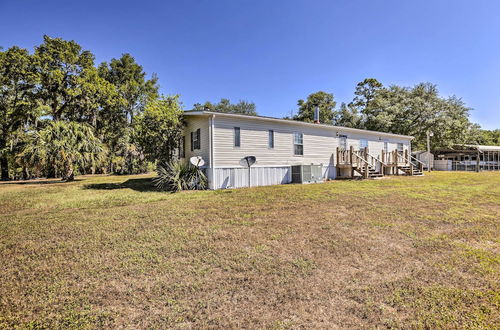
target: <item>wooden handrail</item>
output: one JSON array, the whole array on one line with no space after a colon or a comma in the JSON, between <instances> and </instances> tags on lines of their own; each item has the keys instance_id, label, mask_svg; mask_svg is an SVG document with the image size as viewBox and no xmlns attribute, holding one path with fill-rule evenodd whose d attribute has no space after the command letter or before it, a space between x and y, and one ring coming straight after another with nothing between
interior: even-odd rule
<instances>
[{"instance_id":1,"label":"wooden handrail","mask_svg":"<svg viewBox=\"0 0 500 330\"><path fill-rule=\"evenodd\" d=\"M371 158L377 162L378 162L383 165L386 166L387 166L389 165L379 159L368 153L368 154Z\"/></svg>"},{"instance_id":2,"label":"wooden handrail","mask_svg":"<svg viewBox=\"0 0 500 330\"><path fill-rule=\"evenodd\" d=\"M417 164L418 163L425 166L426 164L414 157L415 156L410 155L411 159L415 160L416 162L417 160Z\"/></svg>"},{"instance_id":3,"label":"wooden handrail","mask_svg":"<svg viewBox=\"0 0 500 330\"><path fill-rule=\"evenodd\" d=\"M399 159L401 159L405 162L403 163L408 163L409 161L408 159L404 157L404 155L399 153L399 152L396 151L395 153L397 157L398 158L394 161L397 163Z\"/></svg>"},{"instance_id":4,"label":"wooden handrail","mask_svg":"<svg viewBox=\"0 0 500 330\"><path fill-rule=\"evenodd\" d=\"M336 165L351 165L351 171L363 169L366 173L371 168L380 173L385 175L385 168L393 168L394 174L398 175L400 167L405 166L410 168L411 175L413 175L413 169L418 168L421 172L425 163L414 157L406 150L402 153L395 150L388 152L382 151L381 155L382 159L371 154L369 152L367 147L360 150L354 150L353 145L349 149L343 150L338 147L336 151L337 157Z\"/></svg>"},{"instance_id":5,"label":"wooden handrail","mask_svg":"<svg viewBox=\"0 0 500 330\"><path fill-rule=\"evenodd\" d=\"M367 161L367 160L360 156L356 153L353 153L354 156L359 159L363 162L369 165L371 164Z\"/></svg>"}]
</instances>

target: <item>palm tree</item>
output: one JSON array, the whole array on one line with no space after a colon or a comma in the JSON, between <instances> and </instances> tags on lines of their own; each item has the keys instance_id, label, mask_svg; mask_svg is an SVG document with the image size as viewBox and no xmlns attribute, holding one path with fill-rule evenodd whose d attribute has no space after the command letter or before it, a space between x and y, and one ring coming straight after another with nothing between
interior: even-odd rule
<instances>
[{"instance_id":1,"label":"palm tree","mask_svg":"<svg viewBox=\"0 0 500 330\"><path fill-rule=\"evenodd\" d=\"M63 180L68 181L74 180L75 170L75 166L79 164L82 169L86 163L91 163L100 152L102 152L101 141L95 136L91 127L87 125L74 122L55 121L49 123L45 128L38 132L33 133L32 138L32 143L28 143L22 154L23 157L33 163L46 163L47 166L55 170L56 175L60 174Z\"/></svg>"}]
</instances>

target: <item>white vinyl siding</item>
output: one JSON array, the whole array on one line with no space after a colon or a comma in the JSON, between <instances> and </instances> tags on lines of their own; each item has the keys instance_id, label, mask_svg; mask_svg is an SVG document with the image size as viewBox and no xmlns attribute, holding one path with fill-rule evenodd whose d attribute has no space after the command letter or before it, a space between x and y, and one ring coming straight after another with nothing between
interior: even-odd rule
<instances>
[{"instance_id":1,"label":"white vinyl siding","mask_svg":"<svg viewBox=\"0 0 500 330\"><path fill-rule=\"evenodd\" d=\"M292 122L269 122L253 118L240 118L216 116L214 122L214 155L216 167L239 167L239 161L246 156L255 156L257 160L256 166L294 165L299 164L321 164L335 166L335 159L336 149L340 143L339 136L345 135L346 143L348 147L352 145L355 150L359 149L359 140L363 138L368 139L370 154L376 157L381 154L384 144L376 133L353 133L346 131L331 129L323 127L305 126ZM293 156L293 133L298 131L303 132L304 156ZM389 152L396 149L396 143L401 142L408 148L410 139L405 140L396 137L384 138L388 143ZM241 127L240 133L243 144L241 148L234 148L233 133L234 127ZM269 130L274 130L274 149L268 148L268 138Z\"/></svg>"},{"instance_id":2,"label":"white vinyl siding","mask_svg":"<svg viewBox=\"0 0 500 330\"><path fill-rule=\"evenodd\" d=\"M246 156L256 156L256 163L252 168L252 185L261 185L283 183L288 183L291 179L289 171L291 165L304 164L322 164L325 175L332 180L336 175L336 150L344 140L348 150L351 146L356 150L360 149L360 139L368 140L370 154L379 158L386 142L389 153L397 149L397 143L402 143L405 149L410 149L410 138L385 136L373 132L353 131L339 127L326 127L322 125L305 125L299 122L289 121L269 121L262 119L250 117L235 117L222 114L215 114L213 121L213 138L214 188L235 187L246 186L248 181L248 170L240 165L240 160ZM206 167L210 167L210 131L208 115L189 115L185 116L187 124L184 133L186 137L186 159L195 156L202 156L206 163ZM189 133L200 128L200 149L191 151ZM294 135L298 132L302 133L303 155L294 155ZM234 127L240 127L240 148L234 148ZM274 148L270 148L270 131L272 131ZM212 171L208 170L207 174L210 181Z\"/></svg>"},{"instance_id":3,"label":"white vinyl siding","mask_svg":"<svg viewBox=\"0 0 500 330\"><path fill-rule=\"evenodd\" d=\"M209 122L208 117L201 117L186 117L186 125L184 129L185 143L185 158L189 159L190 157L197 156L201 156L204 160L207 167L210 166L209 151ZM190 136L191 132L195 132L199 129L200 131L200 138L199 149L195 149L191 142L192 142Z\"/></svg>"},{"instance_id":4,"label":"white vinyl siding","mask_svg":"<svg viewBox=\"0 0 500 330\"><path fill-rule=\"evenodd\" d=\"M329 164L332 154L335 153L336 143L331 143L336 133L329 130L319 129L301 128L304 134L303 138L303 142L306 147L303 156L293 156L293 132L297 130L297 126L280 123L268 123L255 119L239 119L216 116L214 124L214 156L217 167L229 167L234 166L239 167L239 163L240 159L246 156L256 156L257 162L255 166L265 166L320 163ZM244 143L241 148L237 149L233 148L233 128L236 126L241 127L241 138ZM274 130L274 149L268 148L268 139L269 129ZM314 135L308 133L312 133L316 131Z\"/></svg>"}]
</instances>

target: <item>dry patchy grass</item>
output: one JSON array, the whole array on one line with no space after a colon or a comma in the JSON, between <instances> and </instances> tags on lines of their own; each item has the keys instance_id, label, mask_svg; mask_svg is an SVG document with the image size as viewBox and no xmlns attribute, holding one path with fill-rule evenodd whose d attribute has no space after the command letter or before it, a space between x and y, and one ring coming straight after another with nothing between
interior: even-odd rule
<instances>
[{"instance_id":1,"label":"dry patchy grass","mask_svg":"<svg viewBox=\"0 0 500 330\"><path fill-rule=\"evenodd\" d=\"M396 177L386 180L362 181L338 181L314 185L289 185L233 190L170 194L153 191L148 176L109 176L81 177L73 184L50 181L23 184L15 183L0 184L0 328L95 328L114 327L137 328L293 328L372 327L425 328L445 327L494 328L500 326L499 262L500 173L433 173L424 177Z\"/></svg>"}]
</instances>

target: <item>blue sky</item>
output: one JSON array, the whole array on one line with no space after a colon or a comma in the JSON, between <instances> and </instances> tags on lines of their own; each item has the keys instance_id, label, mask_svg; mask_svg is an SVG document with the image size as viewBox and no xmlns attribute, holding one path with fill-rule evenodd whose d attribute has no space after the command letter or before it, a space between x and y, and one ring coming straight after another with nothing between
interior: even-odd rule
<instances>
[{"instance_id":1,"label":"blue sky","mask_svg":"<svg viewBox=\"0 0 500 330\"><path fill-rule=\"evenodd\" d=\"M458 95L472 108L472 120L489 129L500 128L500 1L462 1L458 0L410 1L355 0L335 1L296 0L282 1L239 0L135 1L70 1L0 0L0 45L5 48L16 45L31 49L42 41L42 34L74 40L95 54L97 62L106 61L127 52L132 54L148 73L157 72L163 94L180 94L186 110L196 102L217 101L222 97L237 101L241 99L255 102L260 115L283 116L296 109L296 101L320 89L334 94L337 102L351 101L356 83L367 77L375 77L384 84L413 85L420 82L431 82L437 84L442 95Z\"/></svg>"}]
</instances>

